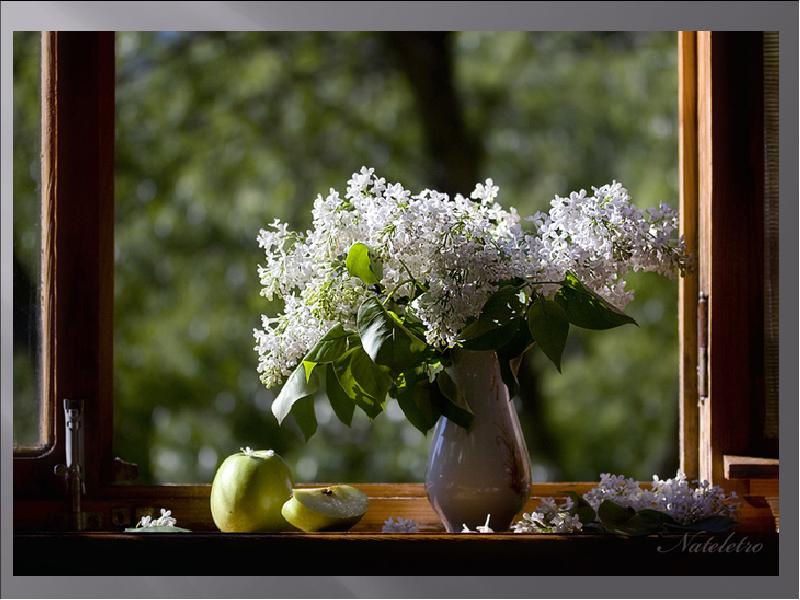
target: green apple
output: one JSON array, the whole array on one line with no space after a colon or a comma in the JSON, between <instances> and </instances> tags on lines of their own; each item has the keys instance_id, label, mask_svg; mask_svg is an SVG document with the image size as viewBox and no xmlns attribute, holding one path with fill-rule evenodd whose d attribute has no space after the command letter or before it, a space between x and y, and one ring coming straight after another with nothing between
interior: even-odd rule
<instances>
[{"instance_id":1,"label":"green apple","mask_svg":"<svg viewBox=\"0 0 800 600\"><path fill-rule=\"evenodd\" d=\"M329 531L346 531L358 522L367 511L368 499L366 493L345 484L321 488L295 489L291 498L284 504L281 512L287 521L294 526L306 532Z\"/></svg>"},{"instance_id":2,"label":"green apple","mask_svg":"<svg viewBox=\"0 0 800 600\"><path fill-rule=\"evenodd\" d=\"M293 482L290 470L280 456L270 450L254 451L246 447L240 452L226 458L217 471L212 484L210 503L212 515L215 525L223 532L247 533L252 532L272 532L292 529L281 515L281 508L292 493Z\"/></svg>"}]
</instances>

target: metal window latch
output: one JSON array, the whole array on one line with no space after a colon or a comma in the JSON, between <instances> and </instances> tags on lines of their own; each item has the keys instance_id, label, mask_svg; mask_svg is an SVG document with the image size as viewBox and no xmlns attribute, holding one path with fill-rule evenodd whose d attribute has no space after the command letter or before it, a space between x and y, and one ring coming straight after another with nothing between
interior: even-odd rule
<instances>
[{"instance_id":1,"label":"metal window latch","mask_svg":"<svg viewBox=\"0 0 800 600\"><path fill-rule=\"evenodd\" d=\"M708 360L708 295L704 292L700 292L698 297L697 314L697 370L698 404L702 406L705 404L708 398L708 371L709 367Z\"/></svg>"},{"instance_id":2,"label":"metal window latch","mask_svg":"<svg viewBox=\"0 0 800 600\"><path fill-rule=\"evenodd\" d=\"M81 509L81 498L85 491L85 484L83 468L83 444L82 415L83 401L79 399L65 399L64 402L66 451L65 464L57 465L54 469L54 473L65 480L67 491L67 495L71 509L71 525L75 530L80 531L84 529L84 521Z\"/></svg>"}]
</instances>

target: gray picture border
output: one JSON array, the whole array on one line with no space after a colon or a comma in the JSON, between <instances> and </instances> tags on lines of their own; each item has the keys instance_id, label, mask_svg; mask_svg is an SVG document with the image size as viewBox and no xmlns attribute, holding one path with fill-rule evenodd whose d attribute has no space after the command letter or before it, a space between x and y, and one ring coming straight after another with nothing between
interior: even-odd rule
<instances>
[{"instance_id":1,"label":"gray picture border","mask_svg":"<svg viewBox=\"0 0 800 600\"><path fill-rule=\"evenodd\" d=\"M0 91L1 165L0 238L2 291L0 375L2 394L2 422L0 444L2 496L0 524L1 596L8 597L104 598L109 597L511 597L798 597L797 483L798 463L797 425L798 421L797 339L798 207L798 4L794 2L132 2L3 2L0 17ZM394 566L398 576L274 577L13 577L12 424L12 81L12 31L30 30L423 30L703 30L776 30L780 32L780 159L780 304L781 308L780 385L781 499L780 576L774 577L580 577L550 577L531 563L529 572L513 577L420 577L403 571L403 565Z\"/></svg>"}]
</instances>

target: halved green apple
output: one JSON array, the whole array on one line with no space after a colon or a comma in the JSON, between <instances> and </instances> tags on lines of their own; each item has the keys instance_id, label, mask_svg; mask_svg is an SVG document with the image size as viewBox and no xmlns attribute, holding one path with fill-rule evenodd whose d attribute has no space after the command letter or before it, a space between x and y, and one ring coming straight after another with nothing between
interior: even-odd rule
<instances>
[{"instance_id":1,"label":"halved green apple","mask_svg":"<svg viewBox=\"0 0 800 600\"><path fill-rule=\"evenodd\" d=\"M353 487L344 484L321 488L294 489L292 497L284 503L281 512L284 518L292 525L306 532L333 531L346 531L359 522L368 509L368 498L365 493Z\"/></svg>"}]
</instances>

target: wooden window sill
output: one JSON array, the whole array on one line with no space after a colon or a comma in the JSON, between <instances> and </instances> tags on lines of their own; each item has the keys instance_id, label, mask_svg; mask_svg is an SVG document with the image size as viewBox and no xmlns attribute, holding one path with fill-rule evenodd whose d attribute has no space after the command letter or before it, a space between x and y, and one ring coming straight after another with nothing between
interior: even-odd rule
<instances>
[{"instance_id":1,"label":"wooden window sill","mask_svg":"<svg viewBox=\"0 0 800 600\"><path fill-rule=\"evenodd\" d=\"M209 499L211 485L186 485L140 486L119 485L107 488L101 496L84 498L81 509L87 513L87 530L117 532L134 525L144 514L157 515L160 508L170 509L180 525L195 532L218 532L211 519ZM423 484L415 483L400 484L354 483L370 497L369 511L352 531L356 533L378 533L389 516L416 520L422 532L443 533L443 529L426 496ZM745 533L768 533L776 531L778 488L778 480L742 480L728 483L725 487L736 491L741 499L739 530ZM64 500L42 500L20 498L15 500L14 521L16 533L66 530L68 511ZM589 482L577 483L533 483L529 500L522 512L532 512L542 497L564 497L564 492L573 491L582 495L597 484ZM775 500L771 506L767 499ZM322 482L313 486L325 486Z\"/></svg>"},{"instance_id":2,"label":"wooden window sill","mask_svg":"<svg viewBox=\"0 0 800 600\"><path fill-rule=\"evenodd\" d=\"M227 534L202 532L181 534L66 533L54 534L19 534L14 537L14 575L26 575L305 575L396 574L426 575L658 575L778 575L778 534L761 535L727 534L690 536L674 535L629 539L602 535L454 534L429 533L409 534L343 533Z\"/></svg>"},{"instance_id":3,"label":"wooden window sill","mask_svg":"<svg viewBox=\"0 0 800 600\"><path fill-rule=\"evenodd\" d=\"M776 458L767 458L743 456L723 455L723 463L725 478L729 480L744 479L773 479L777 480L779 476L779 460Z\"/></svg>"},{"instance_id":4,"label":"wooden window sill","mask_svg":"<svg viewBox=\"0 0 800 600\"><path fill-rule=\"evenodd\" d=\"M503 533L487 534L446 534L426 498L422 484L355 484L370 495L370 510L354 529L346 533L223 534L216 531L211 521L209 506L210 486L114 486L104 497L84 500L83 509L97 520L95 531L79 533L54 532L53 522L66 516L63 500L19 500L15 502L14 573L18 575L71 574L75 575L212 574L283 575L287 574L324 575L359 574L396 575L401 569L404 574L567 575L711 575L778 575L778 536L775 530L776 521L765 496L777 496L777 479L729 482L742 498L740 520L733 533L685 538L677 535L631 539L592 534L544 535ZM161 507L170 508L180 525L193 530L186 534L124 534L121 529L131 525L139 513L156 514ZM562 496L564 491L586 492L594 483L534 483L526 510L530 511L542 496ZM388 516L411 518L419 522L421 534L381 534L381 526ZM739 552L711 551L708 545L727 541L742 545ZM746 552L747 545L762 544L759 552Z\"/></svg>"}]
</instances>

